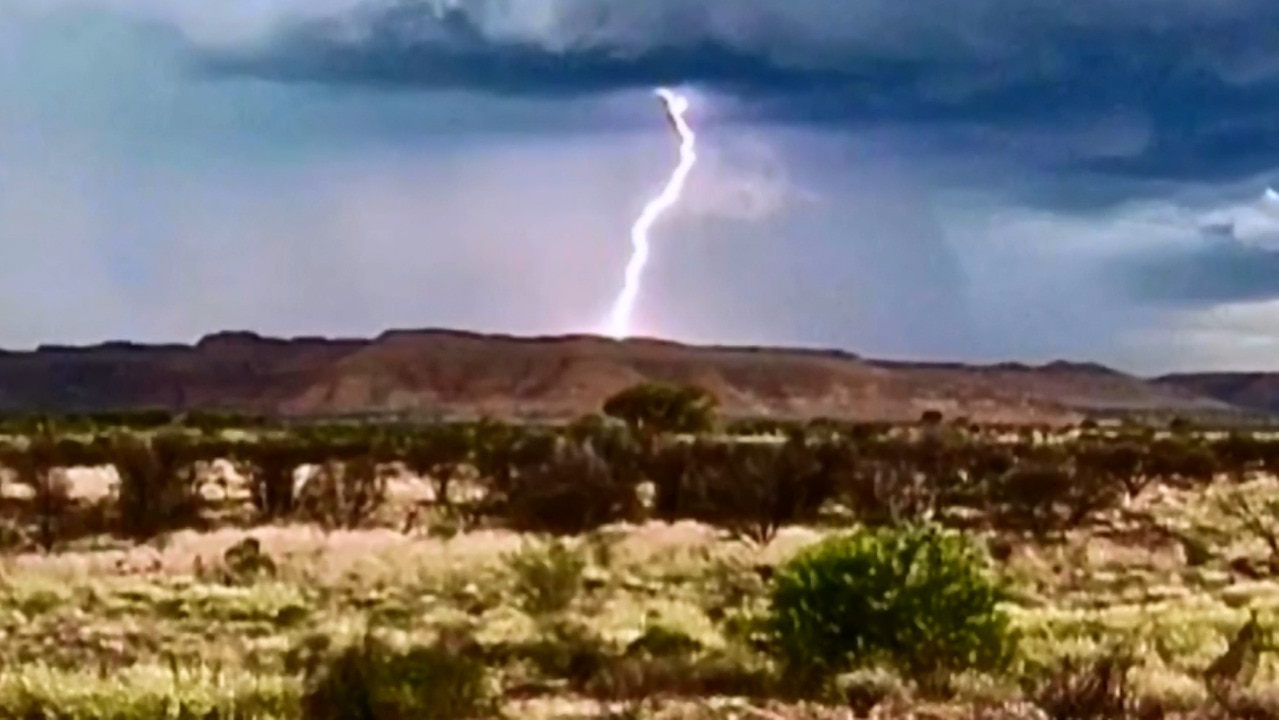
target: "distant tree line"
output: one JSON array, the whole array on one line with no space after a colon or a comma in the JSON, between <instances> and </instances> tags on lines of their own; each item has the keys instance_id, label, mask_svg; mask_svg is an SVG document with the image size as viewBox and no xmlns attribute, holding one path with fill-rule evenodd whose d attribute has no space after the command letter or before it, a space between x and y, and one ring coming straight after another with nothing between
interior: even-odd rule
<instances>
[{"instance_id":1,"label":"distant tree line","mask_svg":"<svg viewBox=\"0 0 1279 720\"><path fill-rule=\"evenodd\" d=\"M221 415L113 414L33 420L30 430L0 446L0 464L33 493L28 501L5 500L0 511L23 541L50 548L78 535L107 532L142 540L176 528L206 526L214 522L197 482L213 460L231 462L248 481L251 512L235 522L311 521L327 527L358 527L379 521L395 467L426 479L434 493L423 523L454 528L493 525L533 532L573 535L616 522L696 520L718 526L752 542L767 543L785 524L854 521L871 526L931 520L959 526L977 523L1049 534L1078 526L1159 484L1199 483L1279 470L1279 441L1253 433L1205 434L1184 423L1162 434L1149 429L1104 430L1092 425L1066 430L988 428L930 413L911 426L830 422L724 424L712 396L698 388L645 384L610 397L599 413L564 425L525 426L489 420L430 424L337 424L281 429L253 418L255 432L230 436L221 430L244 427ZM120 479L117 497L89 504L72 496L63 469L79 466L113 466ZM317 468L308 483L297 483L294 472L303 465Z\"/></svg>"}]
</instances>

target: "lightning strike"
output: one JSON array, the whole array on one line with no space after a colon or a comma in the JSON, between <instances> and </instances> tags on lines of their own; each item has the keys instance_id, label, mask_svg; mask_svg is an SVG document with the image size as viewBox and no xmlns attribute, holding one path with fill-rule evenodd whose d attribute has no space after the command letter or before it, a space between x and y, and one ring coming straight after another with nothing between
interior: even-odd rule
<instances>
[{"instance_id":1,"label":"lightning strike","mask_svg":"<svg viewBox=\"0 0 1279 720\"><path fill-rule=\"evenodd\" d=\"M687 179L696 162L696 136L684 117L690 105L687 98L667 88L660 88L654 91L663 104L665 115L679 141L679 161L662 192L646 205L631 229L632 254L625 270L624 284L614 303L608 325L608 334L615 339L625 339L631 333L631 320L650 252L649 232L658 219L668 210L679 202Z\"/></svg>"}]
</instances>

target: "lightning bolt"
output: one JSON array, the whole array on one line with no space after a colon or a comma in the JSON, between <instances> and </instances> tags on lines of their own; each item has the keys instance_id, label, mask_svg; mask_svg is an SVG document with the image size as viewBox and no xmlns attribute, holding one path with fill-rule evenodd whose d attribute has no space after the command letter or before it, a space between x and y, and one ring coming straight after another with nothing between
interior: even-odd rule
<instances>
[{"instance_id":1,"label":"lightning bolt","mask_svg":"<svg viewBox=\"0 0 1279 720\"><path fill-rule=\"evenodd\" d=\"M679 201L688 177L696 162L696 136L684 117L690 105L687 98L667 88L660 88L655 91L664 106L666 115L679 140L679 162L661 193L648 202L631 229L632 254L625 270L624 284L614 303L608 324L608 334L615 339L624 339L630 334L632 316L650 253L649 231L659 218Z\"/></svg>"}]
</instances>

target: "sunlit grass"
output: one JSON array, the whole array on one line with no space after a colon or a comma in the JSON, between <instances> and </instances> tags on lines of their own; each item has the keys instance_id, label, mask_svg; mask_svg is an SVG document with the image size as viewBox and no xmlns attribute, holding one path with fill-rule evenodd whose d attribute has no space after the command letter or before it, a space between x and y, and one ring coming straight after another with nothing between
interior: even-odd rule
<instances>
[{"instance_id":1,"label":"sunlit grass","mask_svg":"<svg viewBox=\"0 0 1279 720\"><path fill-rule=\"evenodd\" d=\"M7 557L0 566L0 716L51 707L66 718L234 717L295 718L303 680L291 663L291 653L311 635L354 639L371 630L389 633L404 642L431 642L447 628L464 627L484 647L514 646L544 639L546 620L520 609L518 578L508 558L543 547L547 541L499 531L468 532L447 540L384 530L325 532L303 526L275 526L246 531L180 532L142 549L113 546ZM1014 553L1000 569L1012 585L1011 616L1022 641L1017 673L1031 673L1069 657L1101 657L1119 646L1132 648L1141 660L1131 679L1140 692L1173 707L1195 707L1206 700L1202 674L1254 611L1268 630L1279 626L1279 582L1237 578L1226 565L1232 553L1260 553L1262 549L1243 541L1215 547L1212 561L1192 566L1175 541L1122 533L1122 518L1102 526L1069 534L1063 542L1016 538ZM756 567L779 563L828 531L788 528L767 548L755 548L693 523L655 524L606 530L566 544L587 561L580 592L562 612L613 648L623 648L654 626L674 630L709 651L732 649L739 642L712 613L734 587L749 588L739 600L747 610L764 599ZM1154 493L1140 507L1172 528L1225 524L1210 493ZM245 537L255 537L276 565L273 574L238 582L217 574L224 552ZM529 717L568 717L586 702L565 690L544 698L510 698L508 707ZM957 679L959 701L1009 700L1019 693L1016 677ZM1279 669L1267 655L1254 684L1279 688ZM499 687L528 675L528 667L492 667Z\"/></svg>"}]
</instances>

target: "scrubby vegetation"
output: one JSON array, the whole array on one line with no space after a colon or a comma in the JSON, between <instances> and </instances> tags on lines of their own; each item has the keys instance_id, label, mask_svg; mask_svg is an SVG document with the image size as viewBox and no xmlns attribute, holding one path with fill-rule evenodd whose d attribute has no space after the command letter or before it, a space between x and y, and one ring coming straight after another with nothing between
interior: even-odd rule
<instances>
[{"instance_id":1,"label":"scrubby vegetation","mask_svg":"<svg viewBox=\"0 0 1279 720\"><path fill-rule=\"evenodd\" d=\"M421 425L335 423L293 427L243 419L163 414L9 419L0 447L0 718L180 718L757 717L907 716L1041 718L1274 717L1279 711L1272 637L1279 601L1279 437L1190 427L984 428L929 412L912 426L721 421L712 396L692 388L640 387L613 398L599 415L564 426L517 426L491 421Z\"/></svg>"}]
</instances>

